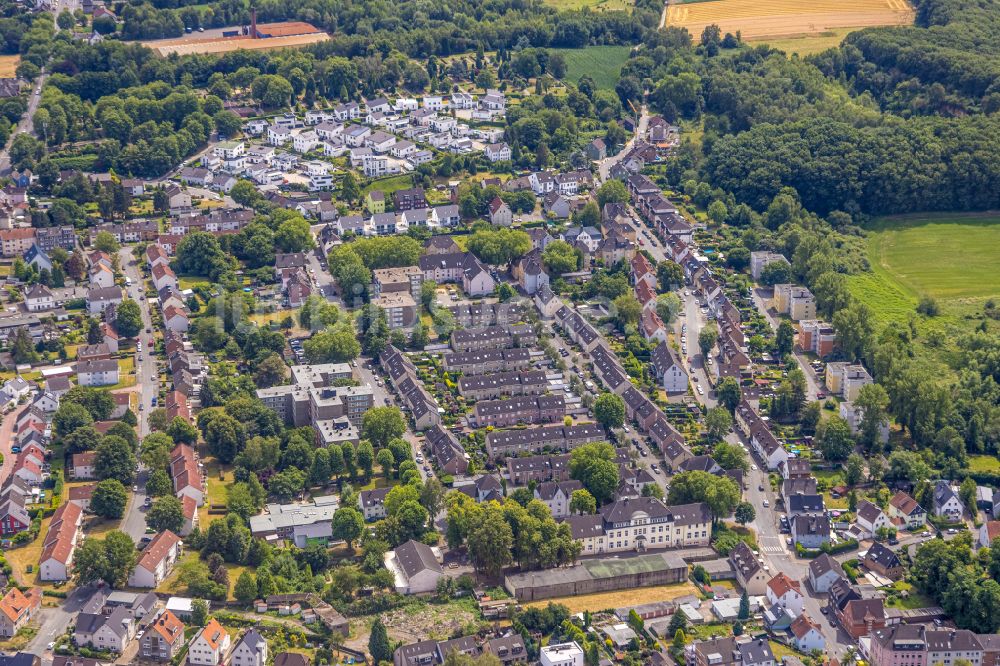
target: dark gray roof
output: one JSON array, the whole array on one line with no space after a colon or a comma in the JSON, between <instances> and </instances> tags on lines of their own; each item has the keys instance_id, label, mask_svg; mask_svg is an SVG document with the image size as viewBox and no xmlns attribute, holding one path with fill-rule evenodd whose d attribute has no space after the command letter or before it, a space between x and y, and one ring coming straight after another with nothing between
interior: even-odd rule
<instances>
[{"instance_id":1,"label":"dark gray roof","mask_svg":"<svg viewBox=\"0 0 1000 666\"><path fill-rule=\"evenodd\" d=\"M763 639L759 639L752 641L739 644L739 649L742 659L743 666L749 666L753 664L761 664L771 662L775 659L768 641Z\"/></svg>"},{"instance_id":2,"label":"dark gray roof","mask_svg":"<svg viewBox=\"0 0 1000 666\"><path fill-rule=\"evenodd\" d=\"M841 575L842 569L839 563L827 553L823 553L819 556L811 561L809 565L810 572L814 579L825 575L829 570Z\"/></svg>"},{"instance_id":3,"label":"dark gray roof","mask_svg":"<svg viewBox=\"0 0 1000 666\"><path fill-rule=\"evenodd\" d=\"M237 644L237 648L241 644L249 648L250 650L255 652L261 649L261 645L266 647L267 643L261 634L256 629L251 628L242 636Z\"/></svg>"},{"instance_id":4,"label":"dark gray roof","mask_svg":"<svg viewBox=\"0 0 1000 666\"><path fill-rule=\"evenodd\" d=\"M572 515L565 518L564 522L569 525L574 539L580 539L598 536L604 534L603 519L601 515Z\"/></svg>"},{"instance_id":5,"label":"dark gray roof","mask_svg":"<svg viewBox=\"0 0 1000 666\"><path fill-rule=\"evenodd\" d=\"M787 498L788 506L788 511L792 513L804 513L819 512L823 511L824 503L822 495L816 494L809 494L797 493Z\"/></svg>"},{"instance_id":6,"label":"dark gray roof","mask_svg":"<svg viewBox=\"0 0 1000 666\"><path fill-rule=\"evenodd\" d=\"M411 539L395 549L396 558L405 575L409 578L425 570L430 570L439 573L444 572L441 566L437 561L431 547Z\"/></svg>"},{"instance_id":7,"label":"dark gray roof","mask_svg":"<svg viewBox=\"0 0 1000 666\"><path fill-rule=\"evenodd\" d=\"M893 568L901 566L901 562L896 552L890 549L881 543L875 542L868 550L864 559L865 562L873 562L887 569Z\"/></svg>"}]
</instances>

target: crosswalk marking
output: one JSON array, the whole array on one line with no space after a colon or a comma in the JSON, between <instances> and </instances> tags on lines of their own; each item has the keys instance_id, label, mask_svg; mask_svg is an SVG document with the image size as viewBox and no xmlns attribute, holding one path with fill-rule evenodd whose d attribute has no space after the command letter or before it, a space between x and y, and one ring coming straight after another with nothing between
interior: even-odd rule
<instances>
[{"instance_id":1,"label":"crosswalk marking","mask_svg":"<svg viewBox=\"0 0 1000 666\"><path fill-rule=\"evenodd\" d=\"M763 552L772 553L779 553L783 552L783 548L780 546L764 545L760 547Z\"/></svg>"}]
</instances>

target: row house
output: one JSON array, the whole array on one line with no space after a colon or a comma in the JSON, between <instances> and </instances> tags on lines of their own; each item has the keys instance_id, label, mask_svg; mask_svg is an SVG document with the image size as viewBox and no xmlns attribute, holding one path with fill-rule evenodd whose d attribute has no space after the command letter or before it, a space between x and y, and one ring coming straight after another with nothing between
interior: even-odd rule
<instances>
[{"instance_id":1,"label":"row house","mask_svg":"<svg viewBox=\"0 0 1000 666\"><path fill-rule=\"evenodd\" d=\"M452 475L465 475L469 468L469 457L453 433L437 424L425 431L425 438L438 467L442 473Z\"/></svg>"},{"instance_id":2,"label":"row house","mask_svg":"<svg viewBox=\"0 0 1000 666\"><path fill-rule=\"evenodd\" d=\"M549 454L524 457L509 457L506 462L506 476L510 484L516 486L528 486L531 482L564 481L569 479L569 469L570 453L563 454Z\"/></svg>"},{"instance_id":3,"label":"row house","mask_svg":"<svg viewBox=\"0 0 1000 666\"><path fill-rule=\"evenodd\" d=\"M561 420L565 414L565 400L562 394L547 396L539 396L517 397L506 400L481 401L476 404L471 419L477 428L490 427L504 427L520 424L543 423Z\"/></svg>"},{"instance_id":4,"label":"row house","mask_svg":"<svg viewBox=\"0 0 1000 666\"><path fill-rule=\"evenodd\" d=\"M749 440L754 451L765 464L768 470L777 470L789 460L788 452L777 438L773 435L768 424L751 405L747 400L743 399L736 409L735 416L735 423Z\"/></svg>"},{"instance_id":5,"label":"row house","mask_svg":"<svg viewBox=\"0 0 1000 666\"><path fill-rule=\"evenodd\" d=\"M540 370L523 372L505 372L497 374L463 377L459 378L458 387L459 393L468 400L486 400L512 396L539 395L545 393L548 388L548 382L544 371Z\"/></svg>"},{"instance_id":6,"label":"row house","mask_svg":"<svg viewBox=\"0 0 1000 666\"><path fill-rule=\"evenodd\" d=\"M450 372L461 372L467 375L478 375L506 371L522 371L528 369L532 363L532 352L524 347L502 350L490 350L475 352L464 352L446 353L443 357L443 363L444 369Z\"/></svg>"},{"instance_id":7,"label":"row house","mask_svg":"<svg viewBox=\"0 0 1000 666\"><path fill-rule=\"evenodd\" d=\"M481 296L492 294L497 283L487 268L475 255L467 252L444 255L421 256L419 262L420 267L424 272L424 280L433 280L439 283L460 283L468 296Z\"/></svg>"},{"instance_id":8,"label":"row house","mask_svg":"<svg viewBox=\"0 0 1000 666\"><path fill-rule=\"evenodd\" d=\"M522 321L524 312L522 306L512 302L506 303L474 303L451 306L448 309L454 317L457 325L463 328L494 326L502 326Z\"/></svg>"},{"instance_id":9,"label":"row house","mask_svg":"<svg viewBox=\"0 0 1000 666\"><path fill-rule=\"evenodd\" d=\"M602 428L593 422L568 426L558 425L509 430L494 430L486 434L486 452L491 459L514 456L529 452L539 452L543 450L569 451L581 445L605 440L606 436Z\"/></svg>"}]
</instances>

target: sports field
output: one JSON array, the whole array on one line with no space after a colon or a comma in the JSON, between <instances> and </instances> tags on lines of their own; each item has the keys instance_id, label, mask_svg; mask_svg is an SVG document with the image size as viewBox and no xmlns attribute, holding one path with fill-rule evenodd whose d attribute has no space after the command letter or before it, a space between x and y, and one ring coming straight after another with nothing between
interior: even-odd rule
<instances>
[{"instance_id":1,"label":"sports field","mask_svg":"<svg viewBox=\"0 0 1000 666\"><path fill-rule=\"evenodd\" d=\"M960 316L981 310L984 302L989 299L1000 300L1000 213L962 214L942 214L901 216L879 220L868 238L868 257L873 269L869 273L849 277L851 293L873 308L880 320L906 321L922 296L935 298L944 316Z\"/></svg>"},{"instance_id":2,"label":"sports field","mask_svg":"<svg viewBox=\"0 0 1000 666\"><path fill-rule=\"evenodd\" d=\"M566 81L576 83L582 75L590 76L598 89L613 90L618 80L622 66L628 58L631 50L629 46L592 46L581 49L554 49L553 51L563 55L567 66Z\"/></svg>"},{"instance_id":3,"label":"sports field","mask_svg":"<svg viewBox=\"0 0 1000 666\"><path fill-rule=\"evenodd\" d=\"M210 30L203 33L192 33L176 39L167 39L144 42L144 45L156 50L162 57L174 53L181 55L221 53L243 49L252 50L270 50L303 46L328 40L329 35L311 24L299 21L273 23L262 23L257 26L260 39L254 39L242 34L230 37L222 36L225 31L241 32L240 26Z\"/></svg>"},{"instance_id":4,"label":"sports field","mask_svg":"<svg viewBox=\"0 0 1000 666\"><path fill-rule=\"evenodd\" d=\"M675 599L679 597L696 594L698 589L691 583L680 583L682 584L645 587L632 589L548 599L524 604L528 607L546 607L550 602L566 606L571 613L609 609Z\"/></svg>"},{"instance_id":5,"label":"sports field","mask_svg":"<svg viewBox=\"0 0 1000 666\"><path fill-rule=\"evenodd\" d=\"M815 35L837 29L884 25L900 25L913 23L914 11L906 0L815 0L806 4L796 0L714 0L712 1L669 5L666 14L666 24L684 27L693 35L699 36L707 25L717 24L724 33L741 31L743 39L760 41L764 38Z\"/></svg>"}]
</instances>

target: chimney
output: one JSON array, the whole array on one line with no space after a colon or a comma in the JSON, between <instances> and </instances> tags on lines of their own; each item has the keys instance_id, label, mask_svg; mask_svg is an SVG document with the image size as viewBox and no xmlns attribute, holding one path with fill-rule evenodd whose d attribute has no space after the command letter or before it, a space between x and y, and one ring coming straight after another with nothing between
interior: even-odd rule
<instances>
[{"instance_id":1,"label":"chimney","mask_svg":"<svg viewBox=\"0 0 1000 666\"><path fill-rule=\"evenodd\" d=\"M256 9L251 7L251 39L257 39L258 37L257 28Z\"/></svg>"}]
</instances>

